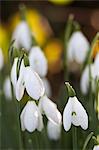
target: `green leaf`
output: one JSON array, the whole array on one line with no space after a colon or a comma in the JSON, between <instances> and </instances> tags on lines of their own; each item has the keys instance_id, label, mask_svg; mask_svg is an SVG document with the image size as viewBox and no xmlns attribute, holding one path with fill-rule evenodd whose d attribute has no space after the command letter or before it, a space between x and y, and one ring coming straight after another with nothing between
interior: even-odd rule
<instances>
[{"instance_id":1,"label":"green leaf","mask_svg":"<svg viewBox=\"0 0 99 150\"><path fill-rule=\"evenodd\" d=\"M86 150L86 148L89 142L93 136L94 133L92 131L87 137L83 146L82 150Z\"/></svg>"}]
</instances>

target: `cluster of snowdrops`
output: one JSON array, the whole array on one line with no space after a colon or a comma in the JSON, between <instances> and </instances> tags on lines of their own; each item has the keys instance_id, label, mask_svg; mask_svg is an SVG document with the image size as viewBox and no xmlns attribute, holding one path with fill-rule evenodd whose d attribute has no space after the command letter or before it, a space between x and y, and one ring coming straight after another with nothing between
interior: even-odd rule
<instances>
[{"instance_id":1,"label":"cluster of snowdrops","mask_svg":"<svg viewBox=\"0 0 99 150\"><path fill-rule=\"evenodd\" d=\"M24 107L21 111L20 118L21 127L22 131L26 130L29 132L34 132L35 130L42 131L44 127L43 118L43 114L48 118L47 129L48 137L53 140L57 140L60 139L62 124L66 132L70 130L72 124L77 127L80 126L84 130L88 129L89 116L89 112L87 112L82 103L78 99L76 94L74 90L70 84L64 80L67 90L68 100L65 106L63 113L63 118L57 106L51 99L52 91L51 86L47 78L48 68L48 64L47 59L43 51L37 43L33 45L32 41L33 39L28 25L26 21L21 21L15 29L12 36L12 43L9 48L9 65L11 61L11 69L10 76L6 78L3 89L6 97L12 100L13 94L17 101L22 101L25 95L27 95L27 101ZM73 32L69 38L66 45L64 56L66 53L66 61L64 58L64 64L67 63L71 65L76 63L77 67L85 63L86 61L86 64L81 75L80 86L82 92L85 96L87 94L90 88L90 80L91 78L92 92L93 94L96 90L95 91L96 83L96 78L98 81L99 73L99 36L97 33L97 37L94 41L92 45L92 51L90 54L90 45L87 39L80 30ZM0 49L0 72L2 69L4 64L3 55L2 49ZM97 119L99 119L99 97L98 102L95 108L97 115ZM99 145L96 144L93 149L96 150L99 148ZM94 56L94 61L90 61L90 57ZM68 68L72 71L73 71L73 68ZM85 60L89 60L88 62Z\"/></svg>"}]
</instances>

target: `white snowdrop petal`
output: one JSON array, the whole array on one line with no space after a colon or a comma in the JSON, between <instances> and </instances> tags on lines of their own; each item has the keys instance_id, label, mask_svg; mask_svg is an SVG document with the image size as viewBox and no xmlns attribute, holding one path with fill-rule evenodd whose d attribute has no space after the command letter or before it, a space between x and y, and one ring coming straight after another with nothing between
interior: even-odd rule
<instances>
[{"instance_id":1,"label":"white snowdrop petal","mask_svg":"<svg viewBox=\"0 0 99 150\"><path fill-rule=\"evenodd\" d=\"M34 99L37 100L42 96L43 96L45 91L44 86L42 81L36 72L33 71L31 67L26 67L25 69L24 78L26 90L29 95L30 96Z\"/></svg>"},{"instance_id":2,"label":"white snowdrop petal","mask_svg":"<svg viewBox=\"0 0 99 150\"><path fill-rule=\"evenodd\" d=\"M22 60L19 73L19 77L16 84L15 94L16 92L15 96L16 94L16 98L19 102L22 98L24 93L25 88L24 83L24 73L25 75L24 71L25 67L24 65L24 61Z\"/></svg>"},{"instance_id":3,"label":"white snowdrop petal","mask_svg":"<svg viewBox=\"0 0 99 150\"><path fill-rule=\"evenodd\" d=\"M23 109L20 116L21 126L22 131L25 131L24 121L24 117L27 105L26 103L26 105Z\"/></svg>"},{"instance_id":4,"label":"white snowdrop petal","mask_svg":"<svg viewBox=\"0 0 99 150\"><path fill-rule=\"evenodd\" d=\"M21 64L20 68L19 75L22 74L24 74L25 64L24 66L24 61L23 58Z\"/></svg>"},{"instance_id":5,"label":"white snowdrop petal","mask_svg":"<svg viewBox=\"0 0 99 150\"><path fill-rule=\"evenodd\" d=\"M7 77L4 82L4 84L3 88L4 94L6 98L6 99L11 100L12 99L11 86L10 79L11 78Z\"/></svg>"},{"instance_id":6,"label":"white snowdrop petal","mask_svg":"<svg viewBox=\"0 0 99 150\"><path fill-rule=\"evenodd\" d=\"M42 99L40 99L38 104L38 108L42 115L43 114L44 114L43 110Z\"/></svg>"},{"instance_id":7,"label":"white snowdrop petal","mask_svg":"<svg viewBox=\"0 0 99 150\"><path fill-rule=\"evenodd\" d=\"M77 113L73 116L72 117L72 122L75 126L79 126L80 125L85 131L88 127L88 116L86 112L86 111L82 105L75 96L74 98L73 96L72 101L72 112L73 112Z\"/></svg>"},{"instance_id":8,"label":"white snowdrop petal","mask_svg":"<svg viewBox=\"0 0 99 150\"><path fill-rule=\"evenodd\" d=\"M63 125L65 130L68 131L69 130L71 126L71 123L72 119L71 121L72 109L71 100L69 99L65 107L63 114Z\"/></svg>"},{"instance_id":9,"label":"white snowdrop petal","mask_svg":"<svg viewBox=\"0 0 99 150\"><path fill-rule=\"evenodd\" d=\"M47 78L42 78L43 83L45 88L45 94L48 96L46 97L51 97L52 95L51 87L50 83Z\"/></svg>"},{"instance_id":10,"label":"white snowdrop petal","mask_svg":"<svg viewBox=\"0 0 99 150\"><path fill-rule=\"evenodd\" d=\"M75 61L76 59L78 63L83 63L86 57L87 53L89 49L89 43L85 36L81 33L83 32L76 32L75 35L76 33L75 38L76 36L76 40L75 47L76 45L75 50Z\"/></svg>"},{"instance_id":11,"label":"white snowdrop petal","mask_svg":"<svg viewBox=\"0 0 99 150\"><path fill-rule=\"evenodd\" d=\"M38 124L38 118L39 116L37 107L34 101L28 101L27 106L25 110L24 118L23 122L24 120L24 125L26 129L30 132L32 132L37 128Z\"/></svg>"},{"instance_id":12,"label":"white snowdrop petal","mask_svg":"<svg viewBox=\"0 0 99 150\"><path fill-rule=\"evenodd\" d=\"M42 77L46 76L48 68L47 60L43 52L40 48L41 47L36 46L32 47L32 48L30 52L29 57L30 65L35 71L36 72Z\"/></svg>"},{"instance_id":13,"label":"white snowdrop petal","mask_svg":"<svg viewBox=\"0 0 99 150\"><path fill-rule=\"evenodd\" d=\"M16 87L17 79L17 65L18 59L17 56L14 60L13 65L11 71L11 81L13 85L14 89Z\"/></svg>"},{"instance_id":14,"label":"white snowdrop petal","mask_svg":"<svg viewBox=\"0 0 99 150\"><path fill-rule=\"evenodd\" d=\"M22 98L24 93L25 88L24 84L23 75L21 74L18 79L16 86L16 98L19 102Z\"/></svg>"},{"instance_id":15,"label":"white snowdrop petal","mask_svg":"<svg viewBox=\"0 0 99 150\"><path fill-rule=\"evenodd\" d=\"M74 60L73 51L72 42L73 41L69 40L67 50L67 58L69 62L72 62Z\"/></svg>"},{"instance_id":16,"label":"white snowdrop petal","mask_svg":"<svg viewBox=\"0 0 99 150\"><path fill-rule=\"evenodd\" d=\"M21 47L24 47L28 52L30 50L32 43L31 38L31 34L29 28L27 24L24 24L24 27L22 31L21 29L22 34L21 32L20 43Z\"/></svg>"},{"instance_id":17,"label":"white snowdrop petal","mask_svg":"<svg viewBox=\"0 0 99 150\"><path fill-rule=\"evenodd\" d=\"M31 34L28 26L26 22L25 21L21 21L23 22L19 23L15 29L14 33L13 31L12 39L15 39L15 43L14 44L16 48L18 48L22 47L26 49L27 50L29 50L31 47L32 42L31 39Z\"/></svg>"},{"instance_id":18,"label":"white snowdrop petal","mask_svg":"<svg viewBox=\"0 0 99 150\"><path fill-rule=\"evenodd\" d=\"M79 107L80 104L76 97L70 97L69 99L71 100L72 110L72 115L71 113L72 119L72 124L76 126L79 126L80 124L80 116L81 118L79 111L79 109L80 105Z\"/></svg>"},{"instance_id":19,"label":"white snowdrop petal","mask_svg":"<svg viewBox=\"0 0 99 150\"><path fill-rule=\"evenodd\" d=\"M38 118L38 124L37 129L38 131L42 131L43 127L44 127L43 120L40 110L38 108L38 113L39 117Z\"/></svg>"},{"instance_id":20,"label":"white snowdrop petal","mask_svg":"<svg viewBox=\"0 0 99 150\"><path fill-rule=\"evenodd\" d=\"M3 68L4 64L4 58L1 47L0 50L0 70Z\"/></svg>"},{"instance_id":21,"label":"white snowdrop petal","mask_svg":"<svg viewBox=\"0 0 99 150\"><path fill-rule=\"evenodd\" d=\"M82 128L82 129L86 130L88 127L88 116L86 112L84 110L82 113L83 115L81 119L81 124L80 124Z\"/></svg>"},{"instance_id":22,"label":"white snowdrop petal","mask_svg":"<svg viewBox=\"0 0 99 150\"><path fill-rule=\"evenodd\" d=\"M87 39L85 37L80 31L77 31L73 33L69 41L68 46L68 59L71 61L75 60L76 62L81 63L85 60L86 55L89 49L89 43Z\"/></svg>"},{"instance_id":23,"label":"white snowdrop petal","mask_svg":"<svg viewBox=\"0 0 99 150\"><path fill-rule=\"evenodd\" d=\"M47 131L49 139L54 140L58 140L60 138L61 134L61 124L56 124L50 121L48 121L47 126Z\"/></svg>"},{"instance_id":24,"label":"white snowdrop petal","mask_svg":"<svg viewBox=\"0 0 99 150\"><path fill-rule=\"evenodd\" d=\"M88 65L83 72L81 77L80 86L81 90L83 94L87 94L89 83L88 85L89 81L89 72Z\"/></svg>"},{"instance_id":25,"label":"white snowdrop petal","mask_svg":"<svg viewBox=\"0 0 99 150\"><path fill-rule=\"evenodd\" d=\"M45 114L49 120L57 124L61 122L61 115L57 108L56 104L53 102L48 98L46 97L48 96L43 96L40 100L42 103L42 107Z\"/></svg>"},{"instance_id":26,"label":"white snowdrop petal","mask_svg":"<svg viewBox=\"0 0 99 150\"><path fill-rule=\"evenodd\" d=\"M63 122L64 128L67 132L70 128L71 126L71 123L76 126L81 126L85 131L88 127L88 116L86 112L86 111L82 105L75 96L73 97L69 97L69 99L67 105L65 107L63 114Z\"/></svg>"},{"instance_id":27,"label":"white snowdrop petal","mask_svg":"<svg viewBox=\"0 0 99 150\"><path fill-rule=\"evenodd\" d=\"M99 150L99 145L95 145L93 149L94 150Z\"/></svg>"},{"instance_id":28,"label":"white snowdrop petal","mask_svg":"<svg viewBox=\"0 0 99 150\"><path fill-rule=\"evenodd\" d=\"M88 91L89 85L89 66L86 66L85 70L83 72L80 83L80 86L82 93L86 95ZM93 84L95 84L94 81L94 75L95 77L94 70L94 66L92 63L91 66L90 65L92 80L93 78L92 86L93 92L94 90L95 85Z\"/></svg>"}]
</instances>

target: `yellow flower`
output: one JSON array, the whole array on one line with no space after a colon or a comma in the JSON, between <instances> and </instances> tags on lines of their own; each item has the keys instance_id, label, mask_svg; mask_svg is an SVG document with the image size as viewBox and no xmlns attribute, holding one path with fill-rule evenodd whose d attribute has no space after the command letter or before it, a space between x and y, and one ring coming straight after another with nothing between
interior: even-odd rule
<instances>
[{"instance_id":1,"label":"yellow flower","mask_svg":"<svg viewBox=\"0 0 99 150\"><path fill-rule=\"evenodd\" d=\"M99 38L95 43L92 48L92 58L96 58L95 57L99 51Z\"/></svg>"},{"instance_id":2,"label":"yellow flower","mask_svg":"<svg viewBox=\"0 0 99 150\"><path fill-rule=\"evenodd\" d=\"M48 66L49 72L55 74L53 73L58 73L61 69L61 63L62 65L61 57L63 48L62 47L62 43L57 39L52 39L52 40L48 42L44 49L45 55L47 58L48 62Z\"/></svg>"},{"instance_id":3,"label":"yellow flower","mask_svg":"<svg viewBox=\"0 0 99 150\"><path fill-rule=\"evenodd\" d=\"M6 28L2 25L0 25L0 48L2 48L3 53L5 61L6 59L7 61L8 55L8 40L9 42L8 38L8 34Z\"/></svg>"},{"instance_id":4,"label":"yellow flower","mask_svg":"<svg viewBox=\"0 0 99 150\"><path fill-rule=\"evenodd\" d=\"M74 0L48 0L51 2L58 5L68 4L72 2Z\"/></svg>"},{"instance_id":5,"label":"yellow flower","mask_svg":"<svg viewBox=\"0 0 99 150\"><path fill-rule=\"evenodd\" d=\"M26 18L28 25L29 25L33 35L34 35L34 36L36 40L40 46L43 46L48 38L49 38L52 33L52 31L48 22L39 12L33 9L27 9L26 14ZM21 14L17 13L13 16L12 17L10 21L9 28L10 26L10 31L12 32L16 26L21 20L20 19L20 15Z\"/></svg>"}]
</instances>

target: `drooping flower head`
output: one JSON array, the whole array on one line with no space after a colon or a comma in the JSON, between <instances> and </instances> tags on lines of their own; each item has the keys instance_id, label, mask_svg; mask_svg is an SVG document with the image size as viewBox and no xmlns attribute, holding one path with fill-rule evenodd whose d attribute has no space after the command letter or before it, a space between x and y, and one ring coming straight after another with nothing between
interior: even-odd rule
<instances>
[{"instance_id":1,"label":"drooping flower head","mask_svg":"<svg viewBox=\"0 0 99 150\"><path fill-rule=\"evenodd\" d=\"M57 108L57 105L53 102L45 95L43 96L42 96L39 102L39 108L41 112L45 114L48 119L49 120L53 122L53 123L60 124L61 122L61 114Z\"/></svg>"},{"instance_id":2,"label":"drooping flower head","mask_svg":"<svg viewBox=\"0 0 99 150\"><path fill-rule=\"evenodd\" d=\"M29 96L36 100L37 100L42 96L44 95L45 89L42 81L37 73L29 66L25 67L24 65L24 61L22 60L20 67L19 76L17 80L17 66L18 58L15 58L12 68L11 73L11 80L13 85L16 92L15 91L16 95L16 98L18 101L22 99L24 92L25 88Z\"/></svg>"},{"instance_id":3,"label":"drooping flower head","mask_svg":"<svg viewBox=\"0 0 99 150\"><path fill-rule=\"evenodd\" d=\"M72 87L68 82L65 82L66 87L68 94L68 101L64 109L63 116L63 125L65 130L68 131L71 127L72 124L76 126L81 126L82 129L86 130L88 127L88 116L86 111L83 106L78 100L76 96L76 92L75 91Z\"/></svg>"},{"instance_id":4,"label":"drooping flower head","mask_svg":"<svg viewBox=\"0 0 99 150\"><path fill-rule=\"evenodd\" d=\"M23 132L25 129L30 132L32 132L36 130L36 128L39 132L40 131L43 129L43 123L42 116L35 102L33 101L28 101L22 112L20 116L21 122L21 127Z\"/></svg>"},{"instance_id":5,"label":"drooping flower head","mask_svg":"<svg viewBox=\"0 0 99 150\"><path fill-rule=\"evenodd\" d=\"M52 92L50 83L48 79L46 78L42 78L43 83L45 88L45 94L48 95L46 96L50 98L52 96Z\"/></svg>"},{"instance_id":6,"label":"drooping flower head","mask_svg":"<svg viewBox=\"0 0 99 150\"><path fill-rule=\"evenodd\" d=\"M14 31L12 36L12 40L15 40L14 46L17 48L25 48L28 52L30 50L32 43L31 37L31 33L27 24L25 21L20 21L22 22L18 24Z\"/></svg>"},{"instance_id":7,"label":"drooping flower head","mask_svg":"<svg viewBox=\"0 0 99 150\"><path fill-rule=\"evenodd\" d=\"M30 50L29 57L30 65L35 71L36 72L42 77L45 77L47 73L48 67L47 60L43 52L40 48L41 47L35 46L33 48L32 46L31 52Z\"/></svg>"},{"instance_id":8,"label":"drooping flower head","mask_svg":"<svg viewBox=\"0 0 99 150\"><path fill-rule=\"evenodd\" d=\"M86 111L82 105L75 96L73 97L69 97L69 99L65 107L63 114L63 125L65 130L67 131L71 128L71 124L75 125L76 126L81 126L82 128L82 129L86 130L88 127L88 116L86 112Z\"/></svg>"},{"instance_id":9,"label":"drooping flower head","mask_svg":"<svg viewBox=\"0 0 99 150\"><path fill-rule=\"evenodd\" d=\"M98 53L95 58L94 63L90 64L90 68L92 81L92 89L94 93L95 90L95 80L97 76L99 79L99 53ZM89 73L89 66L87 65L82 74L80 84L81 90L83 94L87 94L89 87L90 76Z\"/></svg>"},{"instance_id":10,"label":"drooping flower head","mask_svg":"<svg viewBox=\"0 0 99 150\"><path fill-rule=\"evenodd\" d=\"M67 53L68 61L70 62L75 61L80 64L82 64L84 61L86 56L89 49L89 43L85 36L84 36L82 32L78 31L77 31L73 33L70 39L68 44Z\"/></svg>"}]
</instances>

